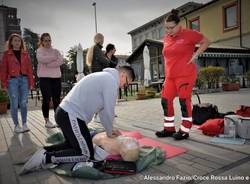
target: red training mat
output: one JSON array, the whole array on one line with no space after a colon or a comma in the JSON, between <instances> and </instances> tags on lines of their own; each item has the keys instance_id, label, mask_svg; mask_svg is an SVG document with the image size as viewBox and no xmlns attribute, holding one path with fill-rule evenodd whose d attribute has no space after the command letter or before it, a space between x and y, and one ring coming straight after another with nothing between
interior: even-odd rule
<instances>
[{"instance_id":1,"label":"red training mat","mask_svg":"<svg viewBox=\"0 0 250 184\"><path fill-rule=\"evenodd\" d=\"M136 131L133 131L129 132L122 132L122 135L129 136L127 137L132 137L138 140L139 144L142 145L155 147L159 147L166 152L166 158L171 158L184 153L188 150L187 149L180 147L173 146L168 144L162 143L153 139L146 137L143 136L140 132Z\"/></svg>"}]
</instances>

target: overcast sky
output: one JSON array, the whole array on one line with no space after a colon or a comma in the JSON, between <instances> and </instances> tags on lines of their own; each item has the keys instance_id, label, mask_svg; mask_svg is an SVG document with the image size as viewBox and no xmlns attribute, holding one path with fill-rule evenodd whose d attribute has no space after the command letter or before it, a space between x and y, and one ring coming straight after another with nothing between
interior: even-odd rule
<instances>
[{"instance_id":1,"label":"overcast sky","mask_svg":"<svg viewBox=\"0 0 250 184\"><path fill-rule=\"evenodd\" d=\"M93 0L3 0L4 4L5 5L19 9L17 15L21 20L21 28L29 28L33 31L39 34L45 32L49 32L52 37L52 43L54 47L66 54L69 48L80 43L84 49L93 45L93 38L95 31L94 6L92 6ZM131 37L126 33L168 12L172 9L182 5L190 0L96 0L97 18L97 31L105 35L104 46L108 43L116 44L117 54L129 54L131 51ZM210 0L193 0L194 2L205 3Z\"/></svg>"}]
</instances>

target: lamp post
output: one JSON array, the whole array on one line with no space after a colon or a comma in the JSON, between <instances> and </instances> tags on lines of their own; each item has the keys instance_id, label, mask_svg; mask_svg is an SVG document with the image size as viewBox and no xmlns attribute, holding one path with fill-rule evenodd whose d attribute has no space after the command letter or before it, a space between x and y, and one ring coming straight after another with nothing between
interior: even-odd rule
<instances>
[{"instance_id":1,"label":"lamp post","mask_svg":"<svg viewBox=\"0 0 250 184\"><path fill-rule=\"evenodd\" d=\"M97 22L96 9L96 2L94 2L93 1L92 6L94 6L94 10L95 20L95 33L97 33Z\"/></svg>"}]
</instances>

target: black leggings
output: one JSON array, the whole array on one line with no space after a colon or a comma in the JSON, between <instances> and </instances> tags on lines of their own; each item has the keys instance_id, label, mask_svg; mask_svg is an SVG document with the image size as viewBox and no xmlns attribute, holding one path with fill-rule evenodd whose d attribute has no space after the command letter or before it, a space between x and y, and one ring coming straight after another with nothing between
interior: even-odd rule
<instances>
[{"instance_id":1,"label":"black leggings","mask_svg":"<svg viewBox=\"0 0 250 184\"><path fill-rule=\"evenodd\" d=\"M44 147L46 151L46 163L58 163L77 162L81 162L91 160L89 159L94 160L94 152L92 140L90 134L90 133L85 122L71 115L70 115L62 109L63 108L58 107L55 114L55 119L58 124L60 127L65 138L65 142L60 144Z\"/></svg>"},{"instance_id":2,"label":"black leggings","mask_svg":"<svg viewBox=\"0 0 250 184\"><path fill-rule=\"evenodd\" d=\"M60 102L61 88L61 78L40 78L40 87L42 95L43 100L42 101L42 110L44 118L49 118L49 104L52 97L54 112L58 106Z\"/></svg>"}]
</instances>

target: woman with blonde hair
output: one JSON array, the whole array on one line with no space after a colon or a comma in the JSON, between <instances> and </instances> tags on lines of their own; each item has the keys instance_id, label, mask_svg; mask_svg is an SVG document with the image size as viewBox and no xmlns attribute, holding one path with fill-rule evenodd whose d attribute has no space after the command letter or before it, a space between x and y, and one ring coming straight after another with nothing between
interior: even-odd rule
<instances>
[{"instance_id":1,"label":"woman with blonde hair","mask_svg":"<svg viewBox=\"0 0 250 184\"><path fill-rule=\"evenodd\" d=\"M43 33L40 38L39 45L39 47L37 51L37 57L38 65L37 74L39 78L40 82L40 87L42 95L43 100L42 101L42 108L43 116L45 120L45 127L48 128L54 128L55 126L49 119L49 104L52 97L54 112L58 106L60 102L61 88L61 72L60 67L63 63L63 58L59 51L56 49L52 48L51 41L51 37L49 33Z\"/></svg>"},{"instance_id":2,"label":"woman with blonde hair","mask_svg":"<svg viewBox=\"0 0 250 184\"><path fill-rule=\"evenodd\" d=\"M104 52L103 54L102 49L104 41L104 37L101 33L97 33L94 38L94 41L95 45L88 49L86 57L86 63L88 66L91 73L102 71L105 67L106 68L110 66L110 61L109 59L105 57Z\"/></svg>"},{"instance_id":3,"label":"woman with blonde hair","mask_svg":"<svg viewBox=\"0 0 250 184\"><path fill-rule=\"evenodd\" d=\"M7 89L8 91L10 102L10 107L12 119L15 125L14 132L19 133L25 132L30 130L27 126L27 104L29 89L32 89L34 85L32 66L30 58L28 53L25 48L23 40L19 34L14 33L10 35L7 44L7 51L5 51L1 65L2 71L2 85L3 89ZM22 129L18 122L18 105L20 106L22 121Z\"/></svg>"}]
</instances>

